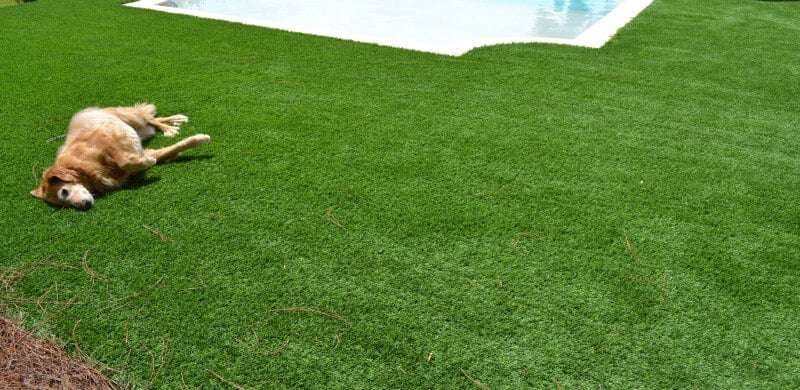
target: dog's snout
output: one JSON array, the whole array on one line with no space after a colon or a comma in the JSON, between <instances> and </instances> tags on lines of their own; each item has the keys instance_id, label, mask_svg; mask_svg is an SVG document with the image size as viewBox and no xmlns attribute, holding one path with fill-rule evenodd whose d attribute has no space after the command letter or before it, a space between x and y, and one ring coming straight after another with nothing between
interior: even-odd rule
<instances>
[{"instance_id":1,"label":"dog's snout","mask_svg":"<svg viewBox=\"0 0 800 390\"><path fill-rule=\"evenodd\" d=\"M88 199L87 200L83 200L81 203L82 209L88 209L92 207L93 205L93 201Z\"/></svg>"}]
</instances>

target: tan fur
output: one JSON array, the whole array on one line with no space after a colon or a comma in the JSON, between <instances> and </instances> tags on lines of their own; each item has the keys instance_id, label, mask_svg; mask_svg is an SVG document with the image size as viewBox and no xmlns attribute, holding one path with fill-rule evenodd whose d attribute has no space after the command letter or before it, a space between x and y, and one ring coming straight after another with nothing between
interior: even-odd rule
<instances>
[{"instance_id":1,"label":"tan fur","mask_svg":"<svg viewBox=\"0 0 800 390\"><path fill-rule=\"evenodd\" d=\"M167 136L174 136L178 134L180 125L187 122L188 118L182 115L175 115L161 118L155 117L156 107L151 104L139 104L132 107L89 108L79 112L72 118L64 145L59 150L55 163L45 171L41 185L32 191L32 195L55 205L88 208L76 204L77 200L57 196L59 190L71 184L80 184L92 194L100 194L114 189L125 183L131 175L144 171L156 164L177 157L182 151L210 141L210 137L202 134L193 136L161 149L143 149L141 142L151 137L157 129ZM68 188L80 188L75 185Z\"/></svg>"}]
</instances>

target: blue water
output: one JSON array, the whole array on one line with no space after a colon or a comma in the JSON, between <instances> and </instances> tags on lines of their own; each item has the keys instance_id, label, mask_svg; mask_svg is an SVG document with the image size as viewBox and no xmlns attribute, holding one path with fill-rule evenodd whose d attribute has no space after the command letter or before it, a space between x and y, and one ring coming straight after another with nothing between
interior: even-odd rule
<instances>
[{"instance_id":1,"label":"blue water","mask_svg":"<svg viewBox=\"0 0 800 390\"><path fill-rule=\"evenodd\" d=\"M161 4L188 10L199 11L254 21L261 25L301 32L439 52L457 52L463 47L495 42L529 40L533 38L571 39L578 36L617 7L622 0L353 0L170 0Z\"/></svg>"}]
</instances>

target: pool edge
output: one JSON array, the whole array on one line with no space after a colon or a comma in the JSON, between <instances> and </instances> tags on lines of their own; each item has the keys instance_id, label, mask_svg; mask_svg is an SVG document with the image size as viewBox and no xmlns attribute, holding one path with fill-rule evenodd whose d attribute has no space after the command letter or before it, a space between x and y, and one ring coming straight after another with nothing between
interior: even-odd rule
<instances>
[{"instance_id":1,"label":"pool edge","mask_svg":"<svg viewBox=\"0 0 800 390\"><path fill-rule=\"evenodd\" d=\"M463 48L449 50L429 50L406 46L401 43L376 42L366 37L361 38L357 37L346 38L299 30L262 22L254 19L201 11L190 10L158 5L166 0L139 0L122 4L128 7L152 10L168 13L184 15L274 29L294 33L305 34L320 37L368 44L434 54L458 57L466 54L475 49L498 45L538 43L555 44L597 49L601 48L638 15L651 5L656 0L625 0L607 15L596 22L575 38L558 38L536 37L528 39L519 39L513 38L506 40L476 41L463 45Z\"/></svg>"}]
</instances>

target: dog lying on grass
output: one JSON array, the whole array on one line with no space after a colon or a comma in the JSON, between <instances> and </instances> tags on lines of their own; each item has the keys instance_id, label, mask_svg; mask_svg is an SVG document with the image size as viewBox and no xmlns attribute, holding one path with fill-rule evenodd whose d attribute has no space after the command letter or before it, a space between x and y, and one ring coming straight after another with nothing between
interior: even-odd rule
<instances>
[{"instance_id":1,"label":"dog lying on grass","mask_svg":"<svg viewBox=\"0 0 800 390\"><path fill-rule=\"evenodd\" d=\"M175 137L179 132L179 127L189 120L184 114L155 118L156 107L151 104L139 104L132 107L87 108L74 115L70 123L65 142L58 151L55 163L44 172L41 185L30 194L55 206L89 209L94 205L94 195L105 193L121 186L133 175L144 171L156 164L176 158L183 151L210 141L209 135L197 134L162 149L143 149L142 142L152 137L158 129L167 137Z\"/></svg>"}]
</instances>

